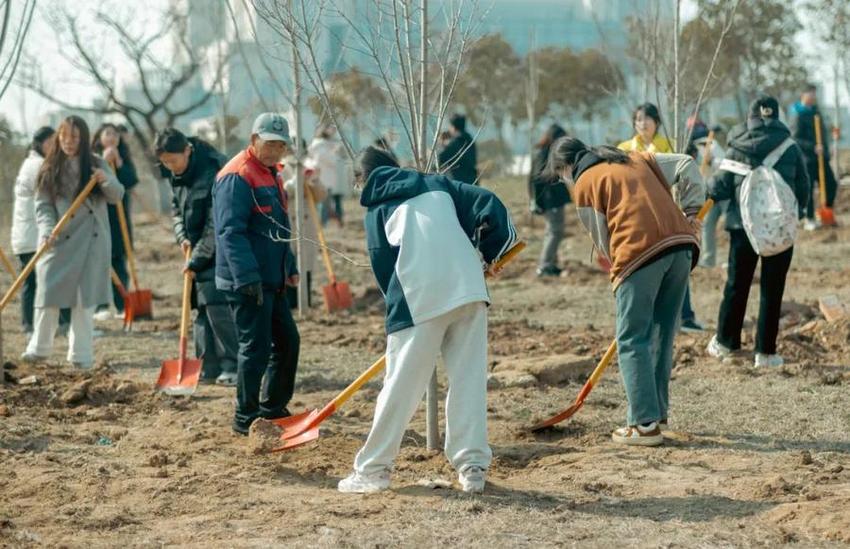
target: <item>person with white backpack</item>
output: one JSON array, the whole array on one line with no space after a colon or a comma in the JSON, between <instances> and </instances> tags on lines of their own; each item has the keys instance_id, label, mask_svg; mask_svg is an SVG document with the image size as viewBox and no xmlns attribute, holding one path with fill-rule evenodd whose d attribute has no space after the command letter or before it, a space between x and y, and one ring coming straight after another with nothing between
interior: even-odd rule
<instances>
[{"instance_id":1,"label":"person with white backpack","mask_svg":"<svg viewBox=\"0 0 850 549\"><path fill-rule=\"evenodd\" d=\"M719 358L741 349L741 335L750 288L757 263L761 258L760 303L755 344L755 367L781 366L784 360L777 353L777 339L781 306L787 274L791 263L798 219L808 200L810 182L802 152L790 135L789 129L778 119L779 105L775 98L763 95L751 103L748 121L730 130L726 157L717 172L708 182L708 194L714 201L729 200L726 215L726 228L730 236L727 279L719 312L717 331L708 346L707 353Z\"/></svg>"}]
</instances>

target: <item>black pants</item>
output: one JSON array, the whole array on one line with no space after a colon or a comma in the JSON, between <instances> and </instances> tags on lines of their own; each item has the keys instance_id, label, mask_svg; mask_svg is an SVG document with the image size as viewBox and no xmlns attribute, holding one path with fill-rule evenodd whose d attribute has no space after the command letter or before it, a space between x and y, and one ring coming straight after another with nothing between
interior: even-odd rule
<instances>
[{"instance_id":1,"label":"black pants","mask_svg":"<svg viewBox=\"0 0 850 549\"><path fill-rule=\"evenodd\" d=\"M117 212L117 208L113 205L108 205L108 210L112 248L111 266L115 271L127 291L131 291L127 263L127 253L124 244ZM130 192L128 190L122 199L131 246L133 241L133 235ZM117 287L113 283L112 288L114 306L119 313L124 311L124 300ZM108 304L101 304L98 309L108 308Z\"/></svg>"},{"instance_id":2,"label":"black pants","mask_svg":"<svg viewBox=\"0 0 850 549\"><path fill-rule=\"evenodd\" d=\"M300 336L286 300L284 290L277 292L266 290L263 295L264 301L261 306L256 304L256 298L232 292L228 295L236 326L238 341L237 368L237 401L233 427L236 432L246 433L252 422L258 418L277 418L287 415L286 407L293 395L300 344Z\"/></svg>"},{"instance_id":3,"label":"black pants","mask_svg":"<svg viewBox=\"0 0 850 549\"><path fill-rule=\"evenodd\" d=\"M730 235L730 243L727 279L719 312L717 336L718 342L734 350L741 348L741 333L745 316L750 288L759 257L755 252L743 230L731 230ZM760 280L760 301L755 348L756 353L775 354L782 300L788 271L791 263L793 252L793 247L777 255L761 258L762 265Z\"/></svg>"},{"instance_id":4,"label":"black pants","mask_svg":"<svg viewBox=\"0 0 850 549\"><path fill-rule=\"evenodd\" d=\"M202 377L206 380L214 380L223 372L232 373L237 371L238 342L232 314L230 307L225 304L215 304L211 305L198 305L195 319L193 332L196 357L203 359Z\"/></svg>"},{"instance_id":5,"label":"black pants","mask_svg":"<svg viewBox=\"0 0 850 549\"><path fill-rule=\"evenodd\" d=\"M814 219L816 210L820 205L820 199L816 197L816 192L820 194L818 164L816 157L813 162L810 158L807 161L807 168L811 183L809 193L809 201L806 210L806 217L809 219ZM834 204L837 192L838 186L830 164L825 158L824 162L826 197L826 206L832 208Z\"/></svg>"},{"instance_id":6,"label":"black pants","mask_svg":"<svg viewBox=\"0 0 850 549\"><path fill-rule=\"evenodd\" d=\"M298 308L298 287L287 286L286 293L287 300L293 310ZM307 295L307 307L309 308L313 306L312 291L312 272L307 270L305 279L307 287L306 293Z\"/></svg>"},{"instance_id":7,"label":"black pants","mask_svg":"<svg viewBox=\"0 0 850 549\"><path fill-rule=\"evenodd\" d=\"M35 271L33 271L25 280L21 290L21 317L22 327L25 332L32 332L34 320L34 303L37 285ZM60 326L66 327L70 325L70 309L62 309L60 312L60 318L59 322ZM26 266L35 254L33 252L17 255L22 269Z\"/></svg>"}]
</instances>

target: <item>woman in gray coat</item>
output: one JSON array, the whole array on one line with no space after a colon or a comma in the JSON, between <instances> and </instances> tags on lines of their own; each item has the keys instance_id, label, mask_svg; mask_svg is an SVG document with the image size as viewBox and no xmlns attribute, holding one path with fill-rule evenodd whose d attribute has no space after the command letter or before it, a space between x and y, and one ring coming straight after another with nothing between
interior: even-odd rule
<instances>
[{"instance_id":1,"label":"woman in gray coat","mask_svg":"<svg viewBox=\"0 0 850 549\"><path fill-rule=\"evenodd\" d=\"M25 362L47 359L52 349L60 308L72 308L68 360L76 366L86 368L93 364L93 316L96 305L110 300L110 275L111 245L107 203L114 204L121 200L125 190L102 159L91 154L89 129L81 118L71 115L61 123L54 138L56 142L47 156L38 174L36 192L36 218L40 242L51 246L36 266L37 283L34 332L22 358ZM52 239L51 231L92 176L99 182L59 236Z\"/></svg>"}]
</instances>

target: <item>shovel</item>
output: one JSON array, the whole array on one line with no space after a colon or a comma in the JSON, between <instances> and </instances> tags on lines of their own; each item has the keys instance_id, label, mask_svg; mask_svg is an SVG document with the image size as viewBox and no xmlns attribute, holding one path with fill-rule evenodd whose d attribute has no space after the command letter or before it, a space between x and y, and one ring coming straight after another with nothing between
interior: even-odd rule
<instances>
[{"instance_id":1,"label":"shovel","mask_svg":"<svg viewBox=\"0 0 850 549\"><path fill-rule=\"evenodd\" d=\"M126 293L125 303L130 303L134 314L134 318L152 318L152 292L148 289L140 289L138 282L134 254L130 240L125 211L122 203L120 200L116 205L117 214L123 242L127 257L130 270L133 291Z\"/></svg>"},{"instance_id":2,"label":"shovel","mask_svg":"<svg viewBox=\"0 0 850 549\"><path fill-rule=\"evenodd\" d=\"M187 359L187 342L188 326L190 318L190 303L192 284L192 277L187 271L184 276L180 331L179 356L177 360L167 360L163 361L156 387L158 391L171 395L189 396L194 392L198 384L202 367L202 359ZM191 257L191 250L186 250L186 262Z\"/></svg>"},{"instance_id":3,"label":"shovel","mask_svg":"<svg viewBox=\"0 0 850 549\"><path fill-rule=\"evenodd\" d=\"M825 165L823 152L817 153L818 163L819 193L819 199L820 205L818 209L817 214L822 226L835 226L836 222L833 209L827 206L827 199L825 175ZM815 115L814 119L816 143L821 149L823 146L821 123L820 115Z\"/></svg>"},{"instance_id":4,"label":"shovel","mask_svg":"<svg viewBox=\"0 0 850 549\"><path fill-rule=\"evenodd\" d=\"M383 356L371 366L322 409L309 411L290 417L272 420L273 423L283 429L279 445L270 451L274 452L292 449L317 439L319 435L319 424L325 420L344 404L355 392L385 367L387 357ZM501 257L491 268L491 272L497 274L526 247L525 242L520 241Z\"/></svg>"},{"instance_id":5,"label":"shovel","mask_svg":"<svg viewBox=\"0 0 850 549\"><path fill-rule=\"evenodd\" d=\"M14 267L6 255L0 247L0 262L2 262L4 267L13 279L16 278L17 274Z\"/></svg>"},{"instance_id":6,"label":"shovel","mask_svg":"<svg viewBox=\"0 0 850 549\"><path fill-rule=\"evenodd\" d=\"M616 339L609 346L602 358L581 390L574 403L567 408L551 417L534 425L530 429L533 433L555 425L573 416L583 405L587 397L612 361L617 350ZM712 207L714 203L713 199L708 199L697 214L697 218L702 221Z\"/></svg>"},{"instance_id":7,"label":"shovel","mask_svg":"<svg viewBox=\"0 0 850 549\"><path fill-rule=\"evenodd\" d=\"M115 270L111 268L111 278L113 283L122 297L125 303L124 312L123 327L126 332L131 330L134 317L132 304L129 300L128 292L127 291Z\"/></svg>"},{"instance_id":8,"label":"shovel","mask_svg":"<svg viewBox=\"0 0 850 549\"><path fill-rule=\"evenodd\" d=\"M323 260L328 274L329 284L322 288L325 304L326 311L330 313L339 310L351 308L353 304L353 300L349 285L347 283L338 281L335 276L326 243L312 191L309 186L305 186L305 193L319 239Z\"/></svg>"}]
</instances>

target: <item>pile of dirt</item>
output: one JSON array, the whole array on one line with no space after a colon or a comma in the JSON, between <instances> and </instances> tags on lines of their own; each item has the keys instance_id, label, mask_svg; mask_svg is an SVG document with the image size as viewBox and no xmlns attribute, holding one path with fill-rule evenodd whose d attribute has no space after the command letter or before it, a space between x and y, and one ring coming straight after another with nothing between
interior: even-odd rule
<instances>
[{"instance_id":1,"label":"pile of dirt","mask_svg":"<svg viewBox=\"0 0 850 549\"><path fill-rule=\"evenodd\" d=\"M247 450L248 454L255 455L269 453L280 445L283 429L271 421L263 419L259 419L253 422L249 430Z\"/></svg>"}]
</instances>

